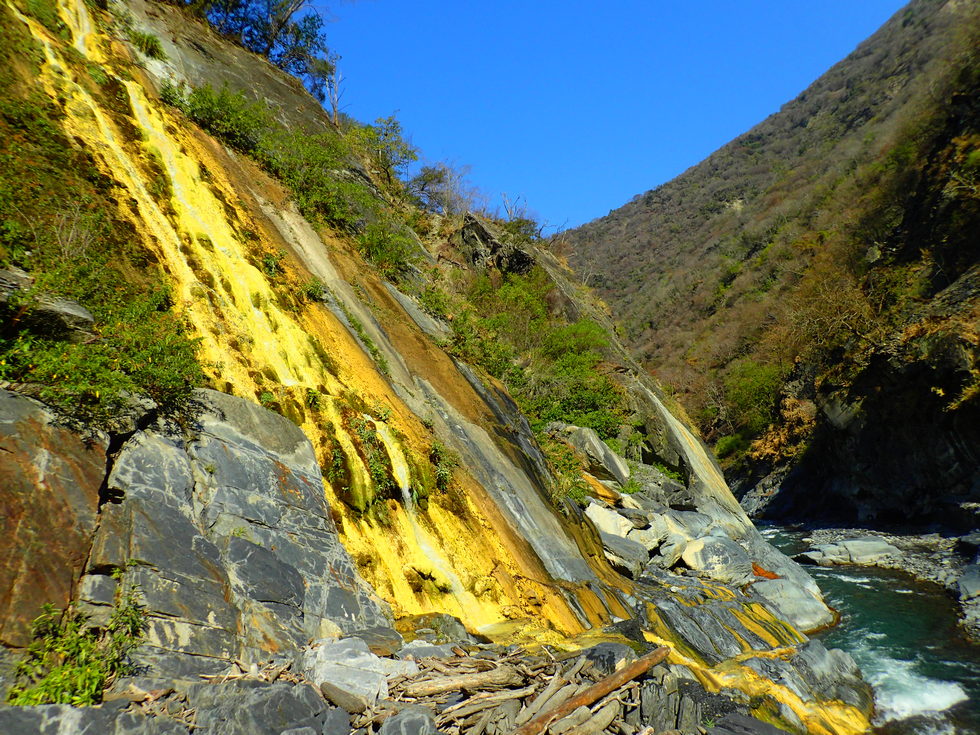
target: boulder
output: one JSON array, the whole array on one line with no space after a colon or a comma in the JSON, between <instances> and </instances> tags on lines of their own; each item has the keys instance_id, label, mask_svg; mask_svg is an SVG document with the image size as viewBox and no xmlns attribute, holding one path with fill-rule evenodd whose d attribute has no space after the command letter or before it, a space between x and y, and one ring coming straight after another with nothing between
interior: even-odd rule
<instances>
[{"instance_id":1,"label":"boulder","mask_svg":"<svg viewBox=\"0 0 980 735\"><path fill-rule=\"evenodd\" d=\"M833 612L822 602L801 586L787 579L757 580L751 588L768 602L789 622L802 632L809 632L832 624L834 620Z\"/></svg>"},{"instance_id":2,"label":"boulder","mask_svg":"<svg viewBox=\"0 0 980 735\"><path fill-rule=\"evenodd\" d=\"M980 565L972 564L965 567L962 574L957 582L960 601L966 601L971 600L980 596Z\"/></svg>"},{"instance_id":3,"label":"boulder","mask_svg":"<svg viewBox=\"0 0 980 735\"><path fill-rule=\"evenodd\" d=\"M445 643L476 642L476 638L470 635L461 621L457 618L445 613L425 613L416 615L404 616L395 621L395 629L407 640L422 639L430 643Z\"/></svg>"},{"instance_id":4,"label":"boulder","mask_svg":"<svg viewBox=\"0 0 980 735\"><path fill-rule=\"evenodd\" d=\"M587 428L553 422L546 427L546 431L551 435L562 439L570 444L585 460L587 471L600 480L614 480L622 486L626 484L630 477L630 469L625 460L614 452L602 441L594 430Z\"/></svg>"},{"instance_id":5,"label":"boulder","mask_svg":"<svg viewBox=\"0 0 980 735\"><path fill-rule=\"evenodd\" d=\"M468 261L479 268L487 270L492 268L504 273L512 273L525 274L533 267L536 261L533 255L511 243L503 243L481 219L467 211L463 226L454 237L460 250Z\"/></svg>"},{"instance_id":6,"label":"boulder","mask_svg":"<svg viewBox=\"0 0 980 735\"><path fill-rule=\"evenodd\" d=\"M655 557L653 562L664 569L669 569L675 565L681 558L689 542L686 537L675 534L669 534L665 539L659 548L658 552L659 556Z\"/></svg>"},{"instance_id":7,"label":"boulder","mask_svg":"<svg viewBox=\"0 0 980 735\"><path fill-rule=\"evenodd\" d=\"M745 551L735 542L724 536L707 536L692 541L686 545L681 557L688 567L712 579L728 584L742 584L754 578L752 563Z\"/></svg>"},{"instance_id":8,"label":"boulder","mask_svg":"<svg viewBox=\"0 0 980 735\"><path fill-rule=\"evenodd\" d=\"M321 641L302 655L301 668L306 678L318 685L324 696L335 704L352 713L361 712L388 696L387 676L418 673L418 667L410 661L381 658L371 653L366 642L359 638L349 638L338 641Z\"/></svg>"},{"instance_id":9,"label":"boulder","mask_svg":"<svg viewBox=\"0 0 980 735\"><path fill-rule=\"evenodd\" d=\"M628 539L640 544L649 551L653 551L659 547L666 537L665 529L652 527L645 529L633 529L627 535Z\"/></svg>"},{"instance_id":10,"label":"boulder","mask_svg":"<svg viewBox=\"0 0 980 735\"><path fill-rule=\"evenodd\" d=\"M707 535L712 519L707 515L694 511L686 511L670 510L662 516L664 521L667 533L679 535L690 540Z\"/></svg>"},{"instance_id":11,"label":"boulder","mask_svg":"<svg viewBox=\"0 0 980 735\"><path fill-rule=\"evenodd\" d=\"M406 659L411 658L416 660L429 657L440 658L446 658L454 656L453 646L449 644L435 644L429 643L421 639L404 644L398 654L400 658Z\"/></svg>"},{"instance_id":12,"label":"boulder","mask_svg":"<svg viewBox=\"0 0 980 735\"><path fill-rule=\"evenodd\" d=\"M190 687L187 692L188 706L197 711L195 733L230 735L279 735L285 731L312 728L319 734L329 707L311 686L244 679L230 682L201 684Z\"/></svg>"},{"instance_id":13,"label":"boulder","mask_svg":"<svg viewBox=\"0 0 980 735\"><path fill-rule=\"evenodd\" d=\"M607 558L617 567L626 572L633 578L638 578L649 561L649 551L641 544L624 537L600 532L600 536Z\"/></svg>"},{"instance_id":14,"label":"boulder","mask_svg":"<svg viewBox=\"0 0 980 735\"><path fill-rule=\"evenodd\" d=\"M585 509L585 514L592 522L600 533L604 533L613 536L625 537L634 527L632 522L615 511L597 502L593 502Z\"/></svg>"},{"instance_id":15,"label":"boulder","mask_svg":"<svg viewBox=\"0 0 980 735\"><path fill-rule=\"evenodd\" d=\"M433 713L423 707L418 706L406 708L385 720L379 731L379 735L436 735L437 729Z\"/></svg>"},{"instance_id":16,"label":"boulder","mask_svg":"<svg viewBox=\"0 0 980 735\"><path fill-rule=\"evenodd\" d=\"M395 629L385 626L373 626L373 627L353 632L350 637L359 638L365 642L372 653L379 656L393 656L401 650L404 644L404 639Z\"/></svg>"},{"instance_id":17,"label":"boulder","mask_svg":"<svg viewBox=\"0 0 980 735\"><path fill-rule=\"evenodd\" d=\"M797 556L797 560L821 566L844 565L848 564L865 565L872 565L884 559L896 559L901 557L902 553L900 549L879 538L871 537L850 539L828 544L819 544L812 549Z\"/></svg>"}]
</instances>

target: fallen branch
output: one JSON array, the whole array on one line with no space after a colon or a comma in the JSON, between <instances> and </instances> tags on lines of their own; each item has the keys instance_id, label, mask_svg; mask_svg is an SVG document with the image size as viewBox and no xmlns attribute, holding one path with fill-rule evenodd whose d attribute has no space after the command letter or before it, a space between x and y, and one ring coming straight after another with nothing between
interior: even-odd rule
<instances>
[{"instance_id":1,"label":"fallen branch","mask_svg":"<svg viewBox=\"0 0 980 735\"><path fill-rule=\"evenodd\" d=\"M498 686L518 685L523 683L523 677L510 666L502 666L486 671L452 676L448 676L413 682L404 687L404 694L410 697L424 697L456 690L470 690Z\"/></svg>"},{"instance_id":2,"label":"fallen branch","mask_svg":"<svg viewBox=\"0 0 980 735\"><path fill-rule=\"evenodd\" d=\"M666 647L659 647L654 651L640 658L598 682L581 693L566 701L557 707L549 710L514 731L513 735L538 735L551 723L566 716L582 706L588 706L645 673L651 668L664 660L671 650Z\"/></svg>"}]
</instances>

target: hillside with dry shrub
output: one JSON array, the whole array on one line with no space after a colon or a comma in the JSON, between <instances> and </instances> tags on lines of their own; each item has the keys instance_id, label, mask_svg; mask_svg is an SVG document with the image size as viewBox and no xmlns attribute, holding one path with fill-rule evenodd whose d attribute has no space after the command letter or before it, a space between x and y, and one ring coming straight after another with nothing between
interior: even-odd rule
<instances>
[{"instance_id":1,"label":"hillside with dry shrub","mask_svg":"<svg viewBox=\"0 0 980 735\"><path fill-rule=\"evenodd\" d=\"M771 512L855 518L946 517L951 506L969 511L964 523L973 525L978 482L977 262L980 251L980 59L980 14L973 3L916 0L780 111L671 182L638 196L604 218L562 235L556 245L609 304L637 355L658 378L672 387L739 485L763 497Z\"/></svg>"}]
</instances>

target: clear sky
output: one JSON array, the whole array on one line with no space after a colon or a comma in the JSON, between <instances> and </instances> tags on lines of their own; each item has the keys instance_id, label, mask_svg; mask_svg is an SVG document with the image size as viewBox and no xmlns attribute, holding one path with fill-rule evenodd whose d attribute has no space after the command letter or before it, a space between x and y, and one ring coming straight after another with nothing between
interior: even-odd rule
<instances>
[{"instance_id":1,"label":"clear sky","mask_svg":"<svg viewBox=\"0 0 980 735\"><path fill-rule=\"evenodd\" d=\"M361 0L357 3L316 1L334 21L326 29L345 78L345 112L364 122L396 112L410 138L429 161L445 160L470 167L470 181L490 196L523 197L532 211L552 225L570 227L603 215L636 195L669 180L777 110L884 23L904 2L897 0L610 0L599 2L539 0Z\"/></svg>"}]
</instances>

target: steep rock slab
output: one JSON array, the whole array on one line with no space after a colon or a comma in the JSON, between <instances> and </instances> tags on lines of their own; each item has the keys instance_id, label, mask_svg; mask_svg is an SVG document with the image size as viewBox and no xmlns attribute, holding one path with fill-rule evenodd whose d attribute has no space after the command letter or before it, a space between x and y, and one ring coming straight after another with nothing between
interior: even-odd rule
<instances>
[{"instance_id":1,"label":"steep rock slab","mask_svg":"<svg viewBox=\"0 0 980 735\"><path fill-rule=\"evenodd\" d=\"M60 425L51 411L37 401L0 389L0 554L5 562L0 567L0 643L21 647L30 642L31 621L38 615L43 604L66 605L85 563L96 522L100 488L106 467L106 441L101 437L85 438Z\"/></svg>"},{"instance_id":2,"label":"steep rock slab","mask_svg":"<svg viewBox=\"0 0 980 735\"><path fill-rule=\"evenodd\" d=\"M263 653L297 650L310 639L388 624L385 608L359 576L336 535L312 446L301 430L282 416L247 401L204 389L193 397L194 418L184 431L162 423L134 435L120 450L107 484L121 502L106 506L88 566L93 579L114 568L126 568L125 581L138 585L150 614L147 646L142 651L143 662L174 677L223 669L228 659L254 660Z\"/></svg>"}]
</instances>

